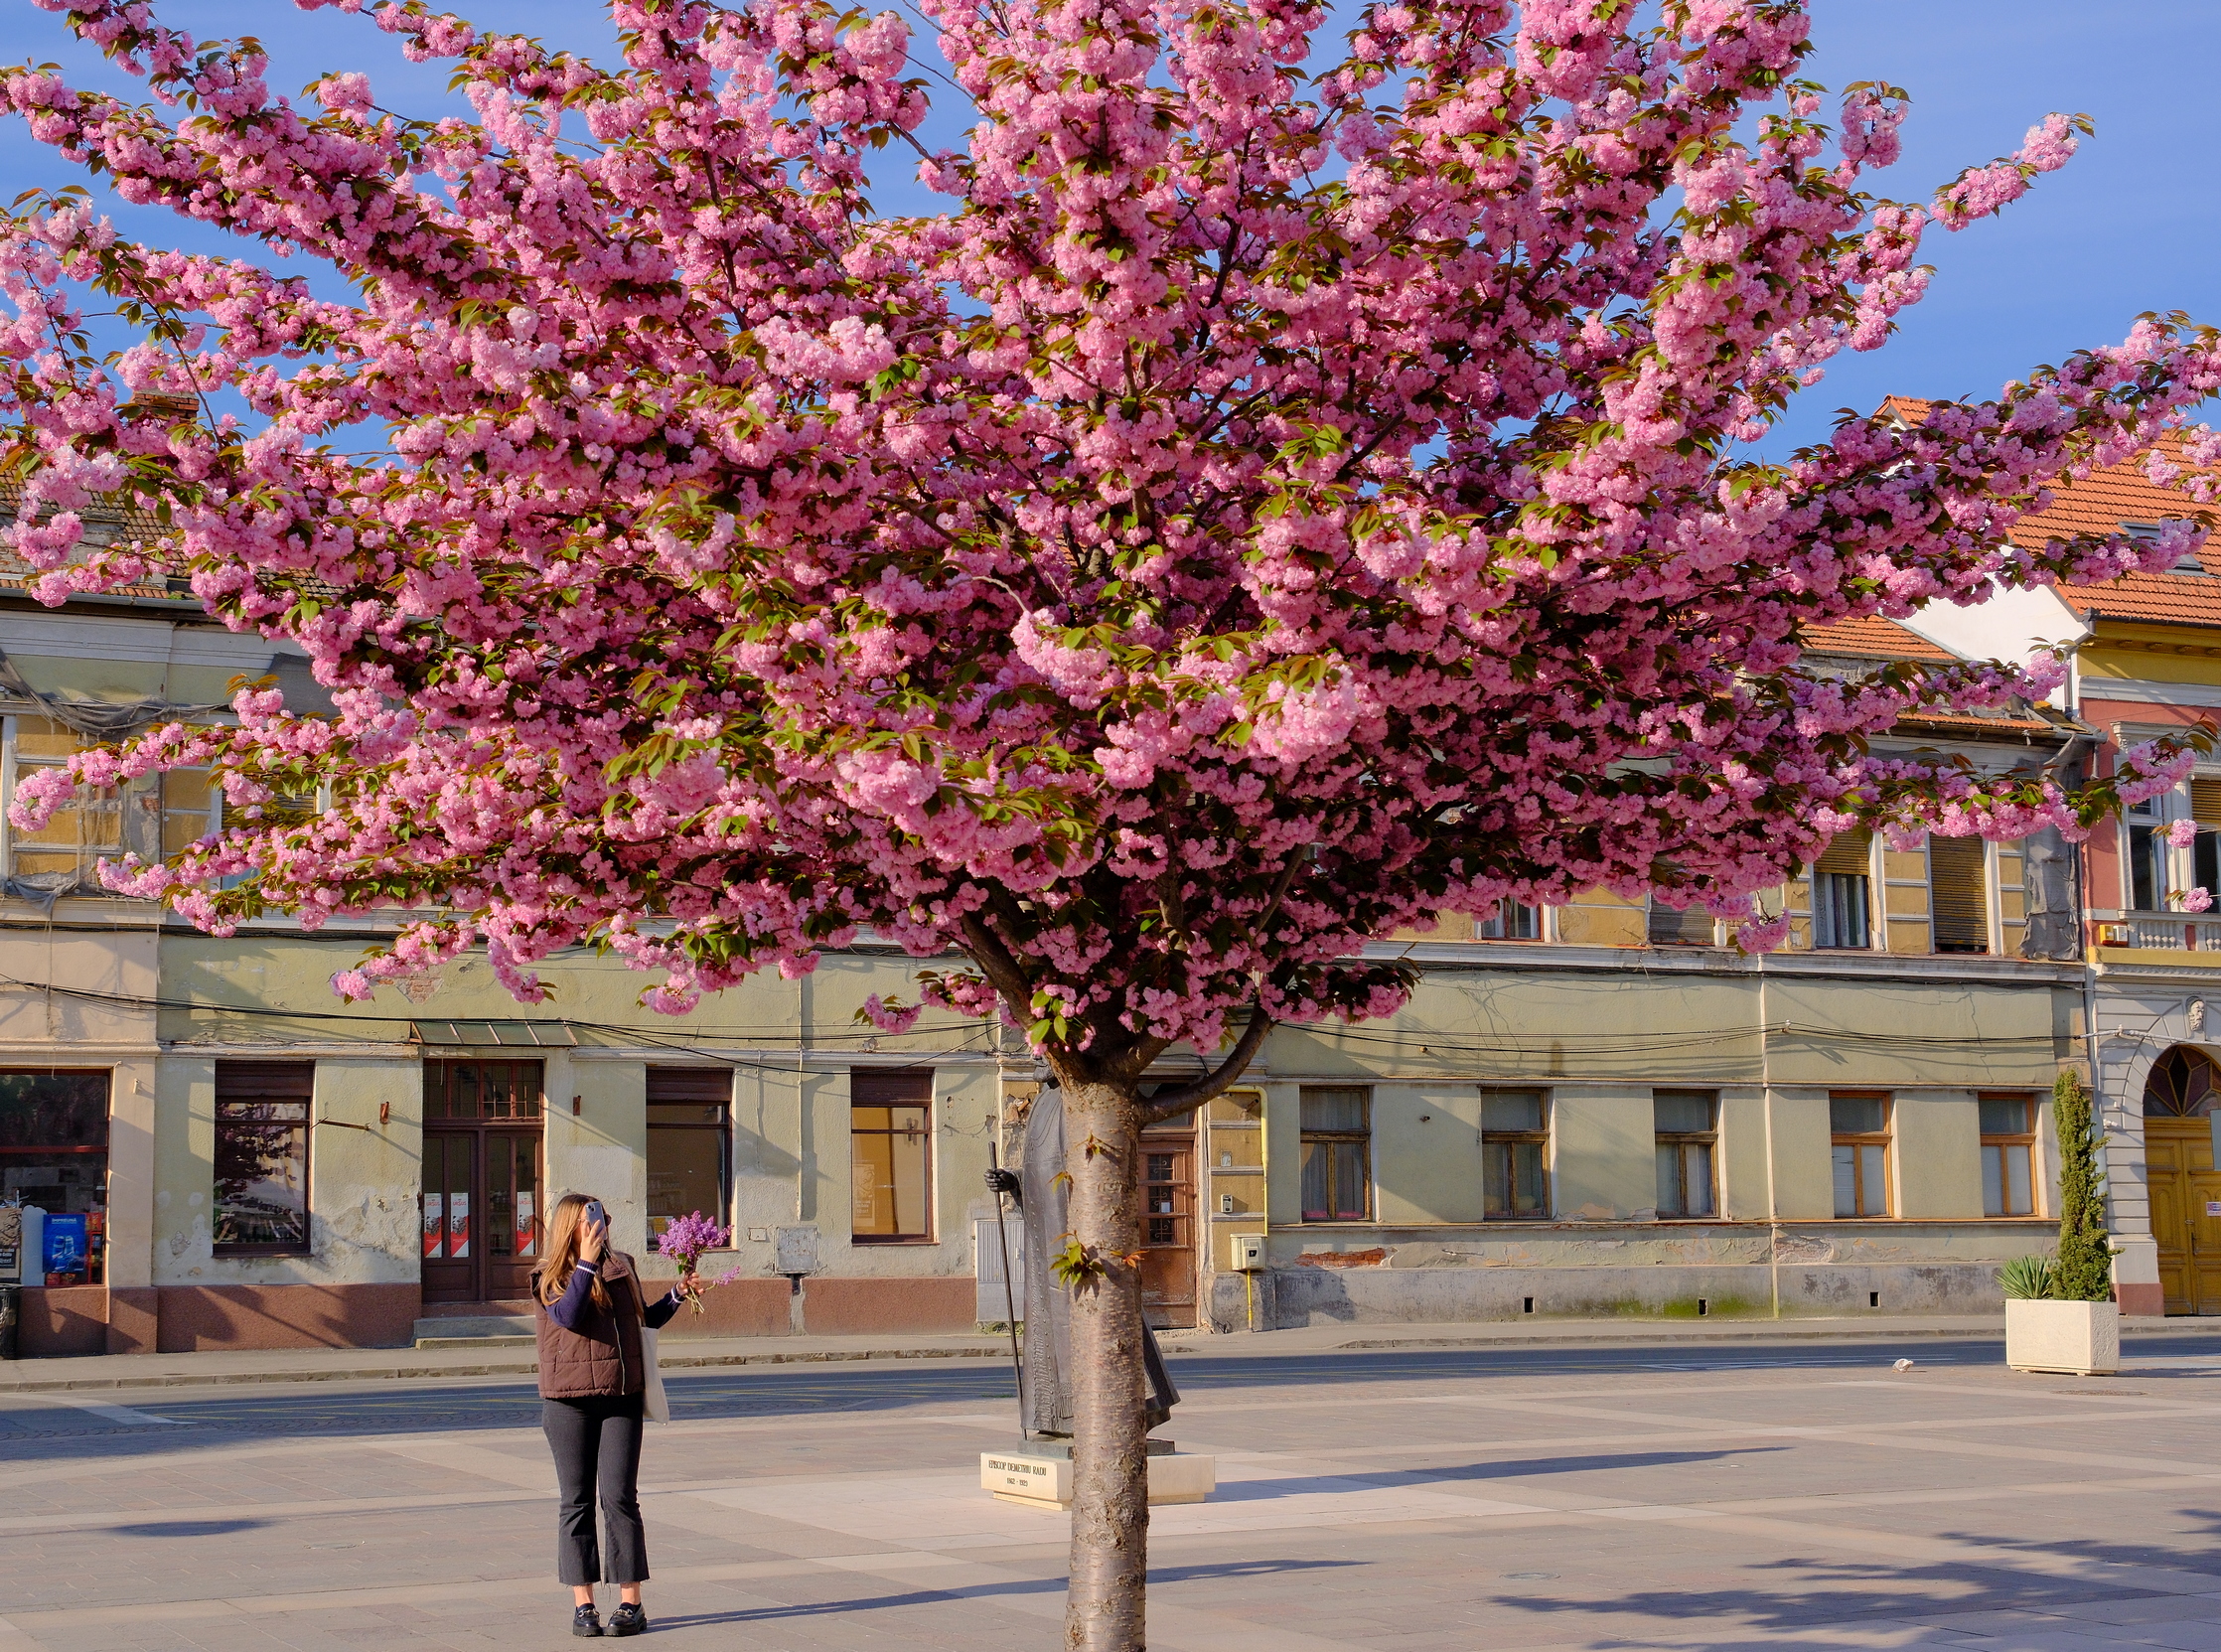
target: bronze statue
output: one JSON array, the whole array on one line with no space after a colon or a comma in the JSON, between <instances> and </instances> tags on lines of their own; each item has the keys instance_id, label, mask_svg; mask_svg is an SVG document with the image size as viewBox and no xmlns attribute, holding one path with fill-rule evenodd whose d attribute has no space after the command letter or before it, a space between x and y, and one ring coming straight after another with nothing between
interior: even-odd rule
<instances>
[{"instance_id":1,"label":"bronze statue","mask_svg":"<svg viewBox=\"0 0 2221 1652\"><path fill-rule=\"evenodd\" d=\"M1023 1307L1022 1375L1026 1424L1032 1434L1069 1439L1074 1427L1068 1373L1071 1367L1071 1289L1052 1272L1051 1259L1068 1235L1066 1184L1058 1179L1066 1168L1066 1130L1060 1091L1052 1084L1038 1095L1025 1120L1021 1170L995 1169L985 1173L989 1190L1010 1196L1022 1211L1025 1295ZM1148 1428L1161 1427L1180 1398L1155 1339L1144 1321L1142 1350L1148 1393L1144 1408Z\"/></svg>"}]
</instances>

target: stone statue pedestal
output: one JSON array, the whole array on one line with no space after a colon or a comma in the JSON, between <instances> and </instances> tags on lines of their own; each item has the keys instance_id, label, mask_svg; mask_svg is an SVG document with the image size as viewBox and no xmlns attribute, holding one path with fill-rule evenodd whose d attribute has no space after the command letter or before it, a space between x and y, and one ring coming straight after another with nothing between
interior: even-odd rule
<instances>
[{"instance_id":1,"label":"stone statue pedestal","mask_svg":"<svg viewBox=\"0 0 2221 1652\"><path fill-rule=\"evenodd\" d=\"M1001 1501L1051 1511L1069 1509L1073 1495L1073 1467L1069 1440L1039 1439L1020 1446L980 1453L980 1487ZM1216 1487L1216 1458L1210 1455L1177 1452L1169 1441L1148 1440L1148 1502L1151 1506L1203 1502Z\"/></svg>"}]
</instances>

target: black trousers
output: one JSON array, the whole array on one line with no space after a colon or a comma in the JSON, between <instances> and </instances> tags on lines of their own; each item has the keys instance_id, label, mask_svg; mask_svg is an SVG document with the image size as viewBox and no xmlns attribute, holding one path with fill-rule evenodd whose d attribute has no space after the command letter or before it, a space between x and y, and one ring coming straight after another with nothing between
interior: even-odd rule
<instances>
[{"instance_id":1,"label":"black trousers","mask_svg":"<svg viewBox=\"0 0 2221 1652\"><path fill-rule=\"evenodd\" d=\"M644 1396L544 1399L542 1425L553 1454L559 1485L557 1564L559 1578L564 1584L637 1583L649 1577L644 1527L636 1488L643 1435ZM596 1488L607 1532L607 1565L596 1544Z\"/></svg>"}]
</instances>

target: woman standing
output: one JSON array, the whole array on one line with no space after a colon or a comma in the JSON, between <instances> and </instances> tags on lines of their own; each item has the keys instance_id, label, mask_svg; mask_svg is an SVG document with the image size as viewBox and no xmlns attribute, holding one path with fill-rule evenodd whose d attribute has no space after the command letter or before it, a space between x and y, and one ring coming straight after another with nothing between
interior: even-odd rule
<instances>
[{"instance_id":1,"label":"woman standing","mask_svg":"<svg viewBox=\"0 0 2221 1652\"><path fill-rule=\"evenodd\" d=\"M631 1257L607 1250L607 1218L599 1201L574 1191L560 1199L552 1212L546 1262L533 1276L543 1428L553 1453L559 1482L558 1569L560 1579L574 1588L573 1635L597 1638L605 1633L593 1601L593 1582L606 1579L620 1584L621 1602L605 1631L620 1638L648 1628L640 1587L649 1575L637 1488L647 1377L640 1328L663 1326L682 1301L678 1289L648 1304ZM607 1564L597 1546L594 1512L597 1490L607 1532Z\"/></svg>"}]
</instances>

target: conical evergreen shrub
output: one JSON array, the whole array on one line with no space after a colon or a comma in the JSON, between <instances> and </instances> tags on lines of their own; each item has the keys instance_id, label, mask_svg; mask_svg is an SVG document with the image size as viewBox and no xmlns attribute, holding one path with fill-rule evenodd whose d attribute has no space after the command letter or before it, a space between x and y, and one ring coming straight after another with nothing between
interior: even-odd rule
<instances>
[{"instance_id":1,"label":"conical evergreen shrub","mask_svg":"<svg viewBox=\"0 0 2221 1652\"><path fill-rule=\"evenodd\" d=\"M2054 1088L2054 1121L2060 1151L2060 1237L2051 1289L2055 1299L2105 1302L2112 1299L2111 1260L2113 1253L2107 1232L2102 1189L2103 1178L2097 1165L2090 1097L2072 1072L2061 1072Z\"/></svg>"}]
</instances>

